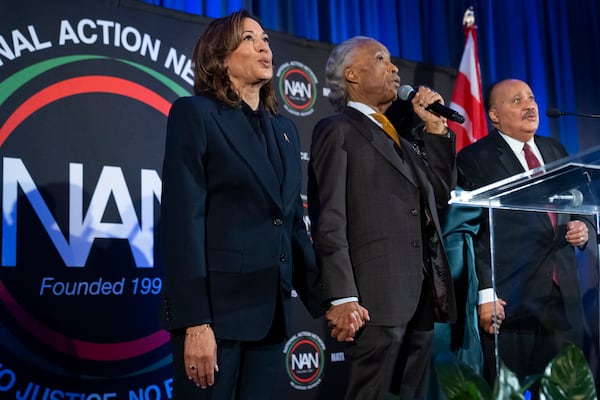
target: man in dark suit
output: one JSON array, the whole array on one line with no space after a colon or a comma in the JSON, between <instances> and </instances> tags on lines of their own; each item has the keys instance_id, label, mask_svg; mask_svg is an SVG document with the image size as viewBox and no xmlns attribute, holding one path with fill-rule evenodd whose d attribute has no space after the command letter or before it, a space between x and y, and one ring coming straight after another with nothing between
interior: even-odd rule
<instances>
[{"instance_id":1,"label":"man in dark suit","mask_svg":"<svg viewBox=\"0 0 600 400\"><path fill-rule=\"evenodd\" d=\"M569 342L582 346L583 334L580 296L574 247L584 247L588 239L588 226L566 214L554 214L517 211L496 210L494 215L495 271L496 294L492 288L490 257L490 230L487 211L480 218L481 227L476 242L476 267L479 280L479 304L478 309L485 361L484 374L491 383L496 377L496 361L494 355L494 331L498 329L499 358L521 378L534 373L542 373L548 362ZM494 84L486 93L485 106L494 129L484 138L465 148L458 154L457 161L459 185L469 191L525 171L531 168L532 159L526 153L532 152L540 165L566 157L568 153L560 143L550 138L536 135L539 123L538 107L531 89L524 81L509 79ZM494 322L494 302L498 319Z\"/></svg>"},{"instance_id":2,"label":"man in dark suit","mask_svg":"<svg viewBox=\"0 0 600 400\"><path fill-rule=\"evenodd\" d=\"M322 275L324 302L331 306L327 314L333 335L340 341L349 341L347 356L352 367L345 399L382 399L390 389L404 398L423 398L432 348L434 320L453 321L456 313L452 281L442 242L437 207L446 207L455 178L454 134L448 130L444 119L425 110L430 103L443 100L439 94L421 86L412 101L415 112L424 123L425 154L417 155L410 143L388 128L388 122L380 117L396 98L400 82L397 67L391 63L389 51L380 43L368 37L354 37L337 46L327 61L326 72L331 102L340 113L321 120L314 129L309 167L308 198L314 245Z\"/></svg>"}]
</instances>

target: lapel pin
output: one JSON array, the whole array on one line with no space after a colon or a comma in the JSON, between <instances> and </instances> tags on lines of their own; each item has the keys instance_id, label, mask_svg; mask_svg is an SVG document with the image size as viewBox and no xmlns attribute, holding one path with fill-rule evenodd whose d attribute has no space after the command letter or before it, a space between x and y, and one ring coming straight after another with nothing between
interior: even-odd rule
<instances>
[{"instance_id":1,"label":"lapel pin","mask_svg":"<svg viewBox=\"0 0 600 400\"><path fill-rule=\"evenodd\" d=\"M283 136L285 141L288 142L289 142L289 139L286 133L284 131Z\"/></svg>"}]
</instances>

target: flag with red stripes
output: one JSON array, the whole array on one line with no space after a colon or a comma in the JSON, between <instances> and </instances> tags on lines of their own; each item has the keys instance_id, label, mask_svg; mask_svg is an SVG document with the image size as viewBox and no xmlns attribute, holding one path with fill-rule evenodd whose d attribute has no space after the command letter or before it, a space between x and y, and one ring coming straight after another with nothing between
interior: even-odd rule
<instances>
[{"instance_id":1,"label":"flag with red stripes","mask_svg":"<svg viewBox=\"0 0 600 400\"><path fill-rule=\"evenodd\" d=\"M457 111L465 117L465 122L461 124L452 121L448 121L449 128L455 132L457 137L456 144L456 151L457 151L481 138L487 134L487 123L483 100L480 68L479 63L477 41L477 27L475 23L473 8L471 6L465 13L463 20L463 24L465 35L465 47L461 60L450 107Z\"/></svg>"}]
</instances>

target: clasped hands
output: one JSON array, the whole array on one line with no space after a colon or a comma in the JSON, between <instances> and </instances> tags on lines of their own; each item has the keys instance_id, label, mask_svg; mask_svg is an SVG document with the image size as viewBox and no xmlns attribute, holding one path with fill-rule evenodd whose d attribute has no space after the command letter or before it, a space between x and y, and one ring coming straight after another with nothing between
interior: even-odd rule
<instances>
[{"instance_id":1,"label":"clasped hands","mask_svg":"<svg viewBox=\"0 0 600 400\"><path fill-rule=\"evenodd\" d=\"M364 325L370 319L368 310L360 305L355 301L351 301L337 305L331 305L326 314L326 318L331 329L331 337L336 338L338 342L353 341L355 335Z\"/></svg>"}]
</instances>

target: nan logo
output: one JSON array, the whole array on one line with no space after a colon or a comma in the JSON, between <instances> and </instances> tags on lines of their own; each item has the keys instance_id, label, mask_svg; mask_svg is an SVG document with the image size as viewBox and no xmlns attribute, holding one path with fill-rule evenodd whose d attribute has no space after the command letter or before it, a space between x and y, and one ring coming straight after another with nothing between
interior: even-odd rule
<instances>
[{"instance_id":1,"label":"nan logo","mask_svg":"<svg viewBox=\"0 0 600 400\"><path fill-rule=\"evenodd\" d=\"M290 61L280 66L277 72L279 93L283 101L284 108L292 115L304 117L310 115L314 112L314 106L317 96L316 84L318 83L317 79L312 70L303 64L297 61Z\"/></svg>"},{"instance_id":2,"label":"nan logo","mask_svg":"<svg viewBox=\"0 0 600 400\"><path fill-rule=\"evenodd\" d=\"M284 348L286 367L287 372L290 379L290 385L297 390L307 390L312 389L320 384L324 366L324 353L325 347L324 343L318 335L307 331L303 331L298 333L289 339Z\"/></svg>"}]
</instances>

